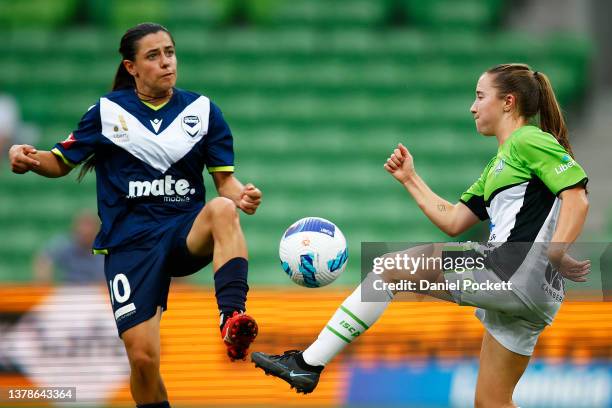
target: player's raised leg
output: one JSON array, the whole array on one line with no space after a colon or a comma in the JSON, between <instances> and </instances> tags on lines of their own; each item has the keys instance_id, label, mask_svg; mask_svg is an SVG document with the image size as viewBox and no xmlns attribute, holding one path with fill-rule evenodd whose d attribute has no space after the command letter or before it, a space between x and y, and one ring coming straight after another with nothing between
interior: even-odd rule
<instances>
[{"instance_id":1,"label":"player's raised leg","mask_svg":"<svg viewBox=\"0 0 612 408\"><path fill-rule=\"evenodd\" d=\"M160 330L161 308L158 308L157 313L151 318L123 332L121 337L124 343L131 369L130 382L130 388L133 398L139 407L170 407L167 393L160 374Z\"/></svg>"},{"instance_id":2,"label":"player's raised leg","mask_svg":"<svg viewBox=\"0 0 612 408\"><path fill-rule=\"evenodd\" d=\"M480 356L480 365L476 387L475 402L475 408L487 408L491 407L500 408L505 408L516 407L511 399L515 388L519 380L527 367L530 357L515 353L502 346L486 329L483 338Z\"/></svg>"},{"instance_id":3,"label":"player's raised leg","mask_svg":"<svg viewBox=\"0 0 612 408\"><path fill-rule=\"evenodd\" d=\"M217 197L206 204L196 218L187 237L187 247L190 253L197 256L209 256L212 252L215 287L215 293L219 310L221 314L221 334L228 349L228 355L232 360L245 358L249 346L257 336L258 328L254 319L244 313L248 288L247 278L248 272L248 259L246 243L239 221L236 204L231 200L221 197Z\"/></svg>"},{"instance_id":4,"label":"player's raised leg","mask_svg":"<svg viewBox=\"0 0 612 408\"><path fill-rule=\"evenodd\" d=\"M403 280L414 282L425 280L432 282L440 282L443 278L442 271L434 267L430 269L420 268L413 272L406 270L394 269L385 270L382 274L369 273L351 295L345 299L314 342L303 352L293 350L281 355L271 355L259 352L252 353L251 358L255 365L263 369L266 373L279 377L286 381L299 392L309 393L313 391L318 382L320 374L326 364L330 362L337 354L374 324L384 312L394 297L394 293L388 290L373 290L375 280L382 280L388 283ZM416 258L423 257L440 257L442 252L442 245L423 245L398 253L392 253L382 256L394 258L398 254ZM444 292L440 298L451 300L450 294Z\"/></svg>"}]
</instances>

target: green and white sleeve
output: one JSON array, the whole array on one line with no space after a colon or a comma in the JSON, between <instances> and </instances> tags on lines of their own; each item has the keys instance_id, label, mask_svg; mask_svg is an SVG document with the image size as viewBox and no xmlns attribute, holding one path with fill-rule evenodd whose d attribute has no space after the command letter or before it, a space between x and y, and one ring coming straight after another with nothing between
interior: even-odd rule
<instances>
[{"instance_id":1,"label":"green and white sleeve","mask_svg":"<svg viewBox=\"0 0 612 408\"><path fill-rule=\"evenodd\" d=\"M559 143L553 136L545 132L534 132L521 135L513 144L513 152L524 164L528 168L544 183L553 194L558 195L564 190L578 186L586 186L588 178L584 170L569 154Z\"/></svg>"}]
</instances>

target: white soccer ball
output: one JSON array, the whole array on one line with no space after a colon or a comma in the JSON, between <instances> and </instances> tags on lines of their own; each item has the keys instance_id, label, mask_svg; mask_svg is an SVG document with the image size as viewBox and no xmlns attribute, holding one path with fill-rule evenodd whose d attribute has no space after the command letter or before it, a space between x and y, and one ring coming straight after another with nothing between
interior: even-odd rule
<instances>
[{"instance_id":1,"label":"white soccer ball","mask_svg":"<svg viewBox=\"0 0 612 408\"><path fill-rule=\"evenodd\" d=\"M326 219L315 217L308 217L299 220L290 226L284 233L281 239L279 249L279 255L282 268L295 283L309 288L320 287L330 284L341 275L346 266L348 255L346 240L343 234L337 226Z\"/></svg>"}]
</instances>

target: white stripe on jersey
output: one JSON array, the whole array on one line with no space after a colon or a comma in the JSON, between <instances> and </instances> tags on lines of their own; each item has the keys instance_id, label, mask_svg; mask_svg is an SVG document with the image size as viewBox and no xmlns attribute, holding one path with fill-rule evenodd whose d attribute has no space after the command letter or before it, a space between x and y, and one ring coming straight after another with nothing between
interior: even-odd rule
<instances>
[{"instance_id":1,"label":"white stripe on jersey","mask_svg":"<svg viewBox=\"0 0 612 408\"><path fill-rule=\"evenodd\" d=\"M137 158L163 173L175 163L185 156L208 132L210 107L210 100L204 96L200 96L175 117L170 125L158 134L152 132L135 117L119 105L106 98L100 98L100 112L102 128L102 135ZM198 132L193 132L194 127L189 123L188 129L189 133L185 130L184 118L189 116L191 121L197 116L201 125ZM125 121L126 131L121 121Z\"/></svg>"},{"instance_id":2,"label":"white stripe on jersey","mask_svg":"<svg viewBox=\"0 0 612 408\"><path fill-rule=\"evenodd\" d=\"M489 242L506 242L515 224L517 215L522 207L528 182L525 182L502 191L495 196L487 209L490 218L491 226L491 230L489 238Z\"/></svg>"}]
</instances>

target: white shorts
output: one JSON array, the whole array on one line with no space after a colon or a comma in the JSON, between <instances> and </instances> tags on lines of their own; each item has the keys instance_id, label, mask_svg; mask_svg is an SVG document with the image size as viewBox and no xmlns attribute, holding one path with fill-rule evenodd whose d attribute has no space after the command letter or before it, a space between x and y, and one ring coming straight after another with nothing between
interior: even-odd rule
<instances>
[{"instance_id":1,"label":"white shorts","mask_svg":"<svg viewBox=\"0 0 612 408\"><path fill-rule=\"evenodd\" d=\"M450 291L455 302L460 305L477 307L475 314L487 330L499 343L512 352L531 357L540 334L547 325L545 321L532 311L526 305L511 289L489 290L473 289L476 285L481 286L497 284L499 288L504 282L492 271L487 269L476 269L461 273L453 271L445 272L444 277L448 284L458 289Z\"/></svg>"}]
</instances>

